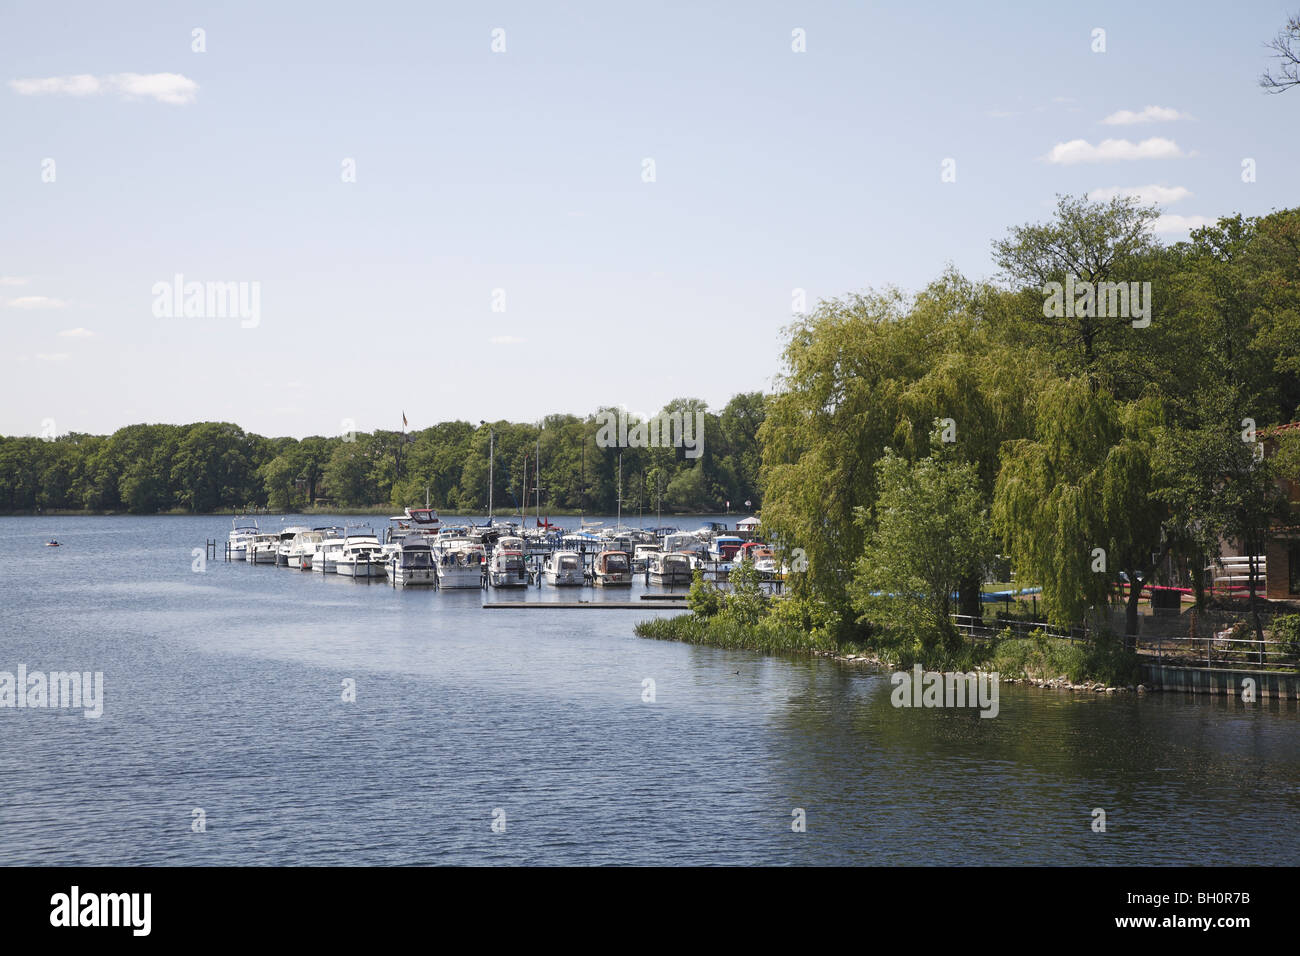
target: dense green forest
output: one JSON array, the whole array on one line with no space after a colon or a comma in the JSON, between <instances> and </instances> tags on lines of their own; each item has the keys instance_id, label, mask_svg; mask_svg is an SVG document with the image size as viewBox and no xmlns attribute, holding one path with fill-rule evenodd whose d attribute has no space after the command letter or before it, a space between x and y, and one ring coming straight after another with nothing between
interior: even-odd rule
<instances>
[{"instance_id":1,"label":"dense green forest","mask_svg":"<svg viewBox=\"0 0 1300 956\"><path fill-rule=\"evenodd\" d=\"M199 513L248 508L288 511L326 502L331 507L423 505L427 497L435 508L481 514L488 507L489 445L494 442L493 503L498 513L517 510L527 480L527 506L531 512L537 491L536 464L540 454L542 512L614 513L618 504L619 448L601 447L599 417L554 414L535 424L499 422L478 426L459 420L408 433L381 431L334 437L264 438L230 423L206 422L187 425L142 424L125 427L106 437L70 433L49 441L32 437L0 438L0 510L11 512L70 510L121 511L145 514L179 510ZM702 455L691 457L680 447L622 448L622 504L624 511L713 512L751 500L757 507L760 455L756 435L764 416L765 396L750 392L733 397L720 413L710 413L702 402L686 399L671 402L663 412L704 412Z\"/></svg>"}]
</instances>

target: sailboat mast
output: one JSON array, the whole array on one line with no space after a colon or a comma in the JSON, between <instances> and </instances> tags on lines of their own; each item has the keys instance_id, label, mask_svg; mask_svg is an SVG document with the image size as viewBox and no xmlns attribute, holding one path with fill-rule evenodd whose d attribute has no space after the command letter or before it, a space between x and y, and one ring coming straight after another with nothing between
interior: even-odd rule
<instances>
[{"instance_id":1,"label":"sailboat mast","mask_svg":"<svg viewBox=\"0 0 1300 956\"><path fill-rule=\"evenodd\" d=\"M620 451L618 462L618 516L616 526L616 530L621 528L621 477L622 453Z\"/></svg>"},{"instance_id":2,"label":"sailboat mast","mask_svg":"<svg viewBox=\"0 0 1300 956\"><path fill-rule=\"evenodd\" d=\"M540 437L536 444L536 459L534 481L535 479L535 521L540 523Z\"/></svg>"},{"instance_id":3,"label":"sailboat mast","mask_svg":"<svg viewBox=\"0 0 1300 956\"><path fill-rule=\"evenodd\" d=\"M490 448L489 493L489 525L491 524L493 511L493 492L494 458L494 430L490 430Z\"/></svg>"}]
</instances>

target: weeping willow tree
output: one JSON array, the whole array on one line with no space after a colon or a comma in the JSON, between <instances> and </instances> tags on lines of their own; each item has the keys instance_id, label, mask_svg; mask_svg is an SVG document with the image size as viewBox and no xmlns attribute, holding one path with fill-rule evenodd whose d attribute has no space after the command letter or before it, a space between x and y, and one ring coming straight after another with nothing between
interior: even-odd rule
<instances>
[{"instance_id":1,"label":"weeping willow tree","mask_svg":"<svg viewBox=\"0 0 1300 956\"><path fill-rule=\"evenodd\" d=\"M944 453L971 466L977 491L986 506L990 508L1004 442L1028 437L1032 424L1030 419L1031 399L1046 363L1032 348L1008 348L997 321L1006 307L1006 296L987 286L976 286L952 273L920 294L908 323L935 323L944 331L945 351L930 356L929 366L920 378L908 384L900 397L899 419L893 434L894 447L914 462L931 453L935 421L946 421L950 430ZM981 615L982 568L973 566L958 584L960 614Z\"/></svg>"},{"instance_id":2,"label":"weeping willow tree","mask_svg":"<svg viewBox=\"0 0 1300 956\"><path fill-rule=\"evenodd\" d=\"M1020 575L1041 585L1049 621L1064 627L1083 621L1089 608L1101 605L1120 589L1120 571L1127 579L1126 634L1137 634L1140 595L1166 551L1162 530L1164 509L1153 496L1157 483L1152 461L1160 426L1158 402L1148 399L1122 404L1082 376L1050 383L1039 398L1035 437L1006 445L994 496L994 522Z\"/></svg>"},{"instance_id":3,"label":"weeping willow tree","mask_svg":"<svg viewBox=\"0 0 1300 956\"><path fill-rule=\"evenodd\" d=\"M849 610L845 586L853 563L862 551L863 529L854 521L855 509L874 504L878 488L874 465L889 442L898 414L899 397L908 382L923 374L927 342L914 336L902 323L904 304L898 292L888 292L825 302L791 329L784 355L785 373L760 431L764 496L763 525L793 571L790 587L798 595L816 594L840 609Z\"/></svg>"}]
</instances>

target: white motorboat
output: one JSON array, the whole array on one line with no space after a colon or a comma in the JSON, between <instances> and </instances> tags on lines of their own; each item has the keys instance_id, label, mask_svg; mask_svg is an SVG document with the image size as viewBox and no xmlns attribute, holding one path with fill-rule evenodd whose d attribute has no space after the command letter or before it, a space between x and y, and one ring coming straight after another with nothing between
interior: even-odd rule
<instances>
[{"instance_id":1,"label":"white motorboat","mask_svg":"<svg viewBox=\"0 0 1300 956\"><path fill-rule=\"evenodd\" d=\"M246 559L247 563L274 565L277 561L280 539L279 533L258 533L246 545Z\"/></svg>"},{"instance_id":2,"label":"white motorboat","mask_svg":"<svg viewBox=\"0 0 1300 956\"><path fill-rule=\"evenodd\" d=\"M341 529L333 528L316 528L309 531L301 532L292 540L288 555L288 566L302 570L310 570L315 556L325 540L339 537Z\"/></svg>"},{"instance_id":3,"label":"white motorboat","mask_svg":"<svg viewBox=\"0 0 1300 956\"><path fill-rule=\"evenodd\" d=\"M597 555L593 564L593 584L598 587L617 587L630 586L632 582L632 577L629 554L622 551L607 551L601 552Z\"/></svg>"},{"instance_id":4,"label":"white motorboat","mask_svg":"<svg viewBox=\"0 0 1300 956\"><path fill-rule=\"evenodd\" d=\"M691 585L693 576L692 555L684 552L659 552L650 557L647 571L649 583L665 586Z\"/></svg>"},{"instance_id":5,"label":"white motorboat","mask_svg":"<svg viewBox=\"0 0 1300 956\"><path fill-rule=\"evenodd\" d=\"M290 555L295 541L299 534L312 531L311 528L303 526L294 526L282 529L279 533L279 545L277 549L277 556L276 565L288 568Z\"/></svg>"},{"instance_id":6,"label":"white motorboat","mask_svg":"<svg viewBox=\"0 0 1300 956\"><path fill-rule=\"evenodd\" d=\"M396 549L392 547L409 537L434 539L440 532L441 524L437 511L427 508L406 508L403 515L389 517L389 526L385 532L384 542L386 553L393 553Z\"/></svg>"},{"instance_id":7,"label":"white motorboat","mask_svg":"<svg viewBox=\"0 0 1300 956\"><path fill-rule=\"evenodd\" d=\"M632 559L632 573L644 573L648 568L649 562L653 557L661 552L661 548L656 544L635 544Z\"/></svg>"},{"instance_id":8,"label":"white motorboat","mask_svg":"<svg viewBox=\"0 0 1300 956\"><path fill-rule=\"evenodd\" d=\"M500 540L492 553L488 567L489 582L493 587L503 588L527 587L528 579L521 539L508 537ZM518 546L514 547L503 546L507 542L518 542Z\"/></svg>"},{"instance_id":9,"label":"white motorboat","mask_svg":"<svg viewBox=\"0 0 1300 956\"><path fill-rule=\"evenodd\" d=\"M311 565L311 571L322 573L337 573L337 562L343 551L345 539L341 537L333 537L321 541L317 550L312 556Z\"/></svg>"},{"instance_id":10,"label":"white motorboat","mask_svg":"<svg viewBox=\"0 0 1300 956\"><path fill-rule=\"evenodd\" d=\"M342 576L357 578L381 578L385 576L385 563L378 537L373 534L350 535L344 539L344 545L336 563L336 573Z\"/></svg>"},{"instance_id":11,"label":"white motorboat","mask_svg":"<svg viewBox=\"0 0 1300 956\"><path fill-rule=\"evenodd\" d=\"M232 519L232 528L228 535L228 555L230 560L237 561L246 561L248 543L261 531L255 519L244 516L237 516Z\"/></svg>"},{"instance_id":12,"label":"white motorboat","mask_svg":"<svg viewBox=\"0 0 1300 956\"><path fill-rule=\"evenodd\" d=\"M543 567L543 575L548 584L559 587L566 586L582 586L585 582L585 571L582 556L576 551L557 551L548 556Z\"/></svg>"},{"instance_id":13,"label":"white motorboat","mask_svg":"<svg viewBox=\"0 0 1300 956\"><path fill-rule=\"evenodd\" d=\"M445 536L440 535L435 545L434 556L440 589L457 589L480 588L482 583L485 550L479 542L468 537Z\"/></svg>"},{"instance_id":14,"label":"white motorboat","mask_svg":"<svg viewBox=\"0 0 1300 956\"><path fill-rule=\"evenodd\" d=\"M402 587L411 586L432 586L436 584L437 578L432 549L423 535L414 534L403 540L397 553L390 554L386 566L386 571L390 581L394 586Z\"/></svg>"}]
</instances>

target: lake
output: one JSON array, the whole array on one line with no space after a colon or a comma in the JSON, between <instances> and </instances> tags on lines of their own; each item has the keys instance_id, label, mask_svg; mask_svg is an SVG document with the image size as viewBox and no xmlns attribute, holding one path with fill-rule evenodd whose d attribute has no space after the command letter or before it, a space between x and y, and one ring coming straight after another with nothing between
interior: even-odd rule
<instances>
[{"instance_id":1,"label":"lake","mask_svg":"<svg viewBox=\"0 0 1300 956\"><path fill-rule=\"evenodd\" d=\"M7 864L731 864L1296 864L1300 805L1300 725L1295 700L1253 703L1167 694L1098 696L1003 685L997 718L980 719L976 710L895 709L887 675L819 659L778 658L636 638L632 624L661 610L483 610L481 591L395 590L384 584L216 559L196 573L191 549L228 534L229 517L0 518L0 671L102 671L105 697L99 720L67 709L0 709L0 862ZM1106 810L1107 832L1092 832L1093 809ZM346 519L315 516L283 524L334 524ZM556 599L545 586L512 600ZM731 517L664 521L688 528ZM796 808L806 815L806 833L791 830ZM355 701L343 701L344 681L355 681ZM263 531L282 526L275 516L260 518ZM653 680L654 702L642 700L645 680ZM205 832L191 828L201 808Z\"/></svg>"}]
</instances>

